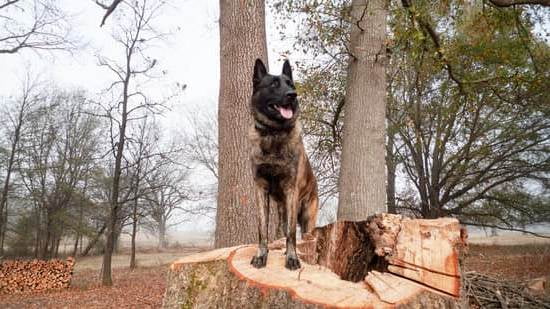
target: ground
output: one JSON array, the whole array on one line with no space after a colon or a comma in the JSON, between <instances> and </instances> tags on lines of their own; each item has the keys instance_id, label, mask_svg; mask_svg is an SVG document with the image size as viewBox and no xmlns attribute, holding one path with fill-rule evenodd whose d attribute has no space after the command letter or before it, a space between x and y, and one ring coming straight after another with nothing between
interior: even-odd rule
<instances>
[{"instance_id":1,"label":"ground","mask_svg":"<svg viewBox=\"0 0 550 309\"><path fill-rule=\"evenodd\" d=\"M523 281L546 276L550 278L550 245L546 244L532 244L530 245L514 245L510 246L496 245L471 245L463 264L466 271L475 271L493 276L500 279L506 279L516 281Z\"/></svg>"},{"instance_id":2,"label":"ground","mask_svg":"<svg viewBox=\"0 0 550 309\"><path fill-rule=\"evenodd\" d=\"M77 261L70 289L62 291L53 291L46 293L37 293L21 295L0 295L0 308L130 308L157 308L161 306L165 287L165 276L170 263L180 257L208 249L203 247L193 247L165 252L157 252L137 253L138 268L132 271L129 268L129 255L121 254L113 256L113 287L102 287L99 282L102 260L100 256L77 259Z\"/></svg>"},{"instance_id":3,"label":"ground","mask_svg":"<svg viewBox=\"0 0 550 309\"><path fill-rule=\"evenodd\" d=\"M167 253L143 253L138 255L139 268L131 272L127 266L129 257L125 255L117 255L114 260L113 277L114 287L100 287L99 282L99 273L101 265L101 257L86 258L78 260L73 279L71 288L67 290L47 293L20 295L6 295L0 296L0 308L157 308L161 306L165 287L165 276L170 262L184 255L199 251L206 248L188 248ZM469 271L476 271L509 280L520 281L542 277L550 277L550 247L547 243L525 245L471 245L468 253L464 259L464 270Z\"/></svg>"}]
</instances>

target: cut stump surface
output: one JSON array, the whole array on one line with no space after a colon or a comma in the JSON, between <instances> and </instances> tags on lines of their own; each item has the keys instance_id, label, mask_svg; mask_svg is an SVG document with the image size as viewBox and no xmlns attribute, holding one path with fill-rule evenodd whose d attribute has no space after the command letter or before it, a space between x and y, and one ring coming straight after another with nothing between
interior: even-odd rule
<instances>
[{"instance_id":1,"label":"cut stump surface","mask_svg":"<svg viewBox=\"0 0 550 309\"><path fill-rule=\"evenodd\" d=\"M256 245L224 248L188 256L173 263L168 276L168 283L163 305L166 308L291 308L378 308L411 307L450 308L459 306L460 282L458 252L465 244L465 235L455 219L420 220L405 219L397 215L381 214L362 222L339 222L316 229L312 239L300 241L298 245L298 253L303 262L300 270L292 271L285 269L284 241L277 241L271 244L266 268L256 269L249 263L256 252Z\"/></svg>"}]
</instances>

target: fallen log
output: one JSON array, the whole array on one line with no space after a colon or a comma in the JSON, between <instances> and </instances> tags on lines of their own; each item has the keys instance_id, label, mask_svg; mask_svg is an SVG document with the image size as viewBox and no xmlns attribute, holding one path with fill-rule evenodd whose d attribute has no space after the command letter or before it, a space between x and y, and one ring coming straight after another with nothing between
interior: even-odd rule
<instances>
[{"instance_id":1,"label":"fallen log","mask_svg":"<svg viewBox=\"0 0 550 309\"><path fill-rule=\"evenodd\" d=\"M234 308L238 307L251 308L261 307L294 308L336 307L347 308L384 308L389 307L412 308L451 308L460 306L461 279L458 260L459 252L465 244L465 235L457 220L447 218L432 220L416 220L404 218L398 215L380 214L361 222L338 222L316 229L311 237L298 243L298 253L303 262L301 269L294 271L287 270L284 266L284 239L271 244L266 268L256 269L249 263L256 252L256 245L248 245L220 249L188 256L173 263L170 268L166 293L163 304L163 308Z\"/></svg>"}]
</instances>

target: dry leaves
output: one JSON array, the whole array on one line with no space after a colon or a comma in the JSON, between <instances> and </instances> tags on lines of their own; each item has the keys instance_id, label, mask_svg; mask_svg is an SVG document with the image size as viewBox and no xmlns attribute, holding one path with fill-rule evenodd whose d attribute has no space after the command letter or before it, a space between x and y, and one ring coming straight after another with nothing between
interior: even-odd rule
<instances>
[{"instance_id":1,"label":"dry leaves","mask_svg":"<svg viewBox=\"0 0 550 309\"><path fill-rule=\"evenodd\" d=\"M114 285L110 287L102 287L99 283L99 272L87 270L73 274L73 282L68 290L18 295L6 295L0 296L0 307L5 308L157 308L161 306L165 287L165 277L168 265L157 267L141 268L131 271L127 268L113 269L113 279Z\"/></svg>"}]
</instances>

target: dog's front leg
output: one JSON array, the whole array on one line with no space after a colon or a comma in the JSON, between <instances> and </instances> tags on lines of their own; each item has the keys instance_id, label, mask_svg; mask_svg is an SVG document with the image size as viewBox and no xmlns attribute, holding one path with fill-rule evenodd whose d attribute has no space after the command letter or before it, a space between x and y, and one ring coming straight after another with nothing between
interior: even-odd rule
<instances>
[{"instance_id":1,"label":"dog's front leg","mask_svg":"<svg viewBox=\"0 0 550 309\"><path fill-rule=\"evenodd\" d=\"M286 198L287 221L286 223L287 227L286 252L286 256L285 267L291 270L295 270L301 267L299 259L296 252L296 235L297 217L297 213L298 193L295 189L287 191Z\"/></svg>"},{"instance_id":2,"label":"dog's front leg","mask_svg":"<svg viewBox=\"0 0 550 309\"><path fill-rule=\"evenodd\" d=\"M282 238L287 236L287 218L286 201L283 203L277 203L278 217L278 222L276 234L276 239Z\"/></svg>"},{"instance_id":3,"label":"dog's front leg","mask_svg":"<svg viewBox=\"0 0 550 309\"><path fill-rule=\"evenodd\" d=\"M265 267L267 262L268 252L267 241L268 243L268 231L269 213L270 209L269 204L269 197L267 191L263 188L257 185L256 188L256 197L259 214L259 222L258 226L259 238L259 245L257 254L252 258L251 263L254 267L259 268Z\"/></svg>"}]
</instances>

